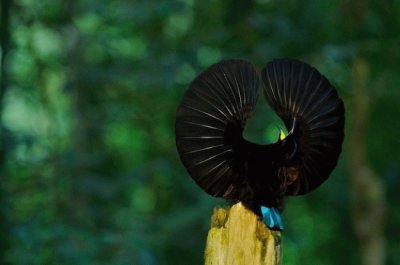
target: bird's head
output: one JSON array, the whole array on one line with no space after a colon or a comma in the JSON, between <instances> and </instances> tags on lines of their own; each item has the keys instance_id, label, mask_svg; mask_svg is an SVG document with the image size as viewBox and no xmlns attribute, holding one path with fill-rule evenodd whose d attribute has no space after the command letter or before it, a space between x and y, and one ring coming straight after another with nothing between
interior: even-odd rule
<instances>
[{"instance_id":1,"label":"bird's head","mask_svg":"<svg viewBox=\"0 0 400 265\"><path fill-rule=\"evenodd\" d=\"M285 132L281 129L279 129L278 142L279 143L281 144L283 152L284 152L284 157L287 162L290 161L295 160L299 153L298 144L296 141L295 132L296 134L296 119L294 119L293 122L291 130L290 130L286 136Z\"/></svg>"}]
</instances>

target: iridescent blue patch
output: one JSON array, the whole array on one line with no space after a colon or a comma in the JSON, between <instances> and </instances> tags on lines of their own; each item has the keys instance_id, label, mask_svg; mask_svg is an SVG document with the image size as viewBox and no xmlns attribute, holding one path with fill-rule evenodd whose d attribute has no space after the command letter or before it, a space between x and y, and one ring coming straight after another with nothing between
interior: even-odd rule
<instances>
[{"instance_id":1,"label":"iridescent blue patch","mask_svg":"<svg viewBox=\"0 0 400 265\"><path fill-rule=\"evenodd\" d=\"M279 212L276 208L271 208L263 206L261 206L261 211L263 218L264 223L268 226L267 227L273 230L283 230L283 222L281 216Z\"/></svg>"}]
</instances>

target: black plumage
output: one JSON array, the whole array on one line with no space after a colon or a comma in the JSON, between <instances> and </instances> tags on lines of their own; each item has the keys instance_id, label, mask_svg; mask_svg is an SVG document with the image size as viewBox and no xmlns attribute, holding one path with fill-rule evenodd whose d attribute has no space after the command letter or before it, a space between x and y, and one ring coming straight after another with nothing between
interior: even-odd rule
<instances>
[{"instance_id":1,"label":"black plumage","mask_svg":"<svg viewBox=\"0 0 400 265\"><path fill-rule=\"evenodd\" d=\"M287 137L272 144L262 145L252 143L243 138L243 130L256 105L258 98L259 79L256 71L250 63L243 60L225 60L211 66L194 79L177 110L176 121L176 143L181 160L195 182L205 191L213 196L221 197L234 201L241 201L258 214L260 205L282 209L283 199L286 195L300 195L312 191L328 178L337 163L344 135L344 106L334 87L314 68L305 63L295 60L272 60L262 70L261 75L264 86L264 94L268 103L283 121L289 132Z\"/></svg>"}]
</instances>

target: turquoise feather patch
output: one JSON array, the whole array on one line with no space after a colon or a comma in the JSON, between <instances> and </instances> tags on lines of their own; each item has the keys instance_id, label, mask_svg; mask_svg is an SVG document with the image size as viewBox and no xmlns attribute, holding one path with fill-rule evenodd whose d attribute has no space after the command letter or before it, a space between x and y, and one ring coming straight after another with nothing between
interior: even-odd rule
<instances>
[{"instance_id":1,"label":"turquoise feather patch","mask_svg":"<svg viewBox=\"0 0 400 265\"><path fill-rule=\"evenodd\" d=\"M279 212L276 208L271 208L263 206L261 206L261 211L263 218L263 220L267 227L273 230L283 230L283 222L281 216Z\"/></svg>"}]
</instances>

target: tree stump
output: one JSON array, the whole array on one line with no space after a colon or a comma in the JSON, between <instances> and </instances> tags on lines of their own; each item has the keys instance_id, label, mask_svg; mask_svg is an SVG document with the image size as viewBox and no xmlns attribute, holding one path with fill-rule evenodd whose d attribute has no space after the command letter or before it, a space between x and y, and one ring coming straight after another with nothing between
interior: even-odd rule
<instances>
[{"instance_id":1,"label":"tree stump","mask_svg":"<svg viewBox=\"0 0 400 265\"><path fill-rule=\"evenodd\" d=\"M281 246L281 235L279 231L270 231L263 222L261 218L256 215L251 211L245 208L241 203L237 203L229 209L219 208L215 208L211 220L211 227L208 233L205 254L205 265L277 265L281 264L282 255Z\"/></svg>"}]
</instances>

